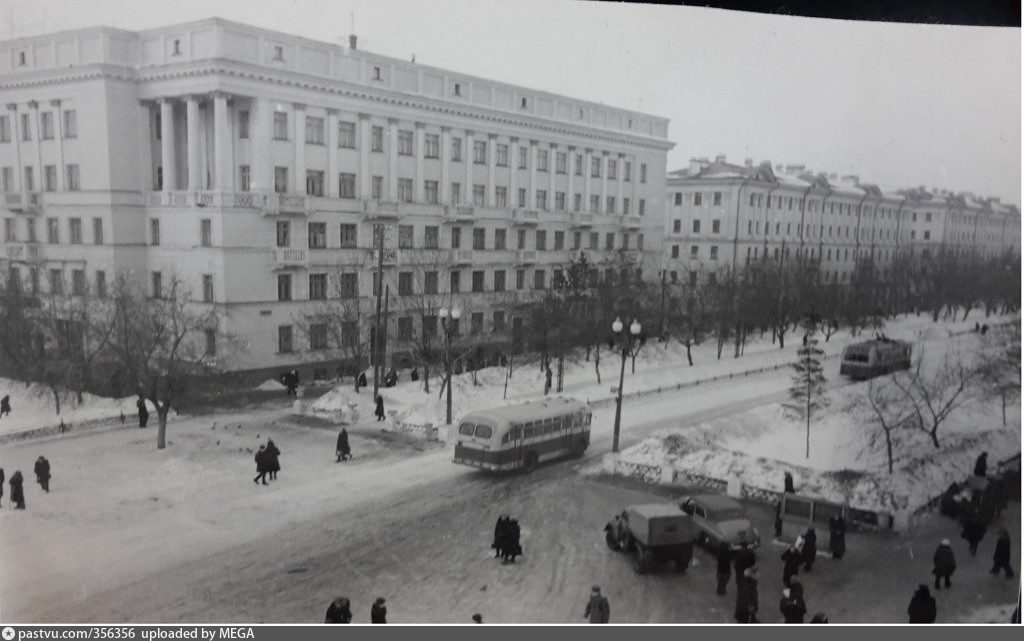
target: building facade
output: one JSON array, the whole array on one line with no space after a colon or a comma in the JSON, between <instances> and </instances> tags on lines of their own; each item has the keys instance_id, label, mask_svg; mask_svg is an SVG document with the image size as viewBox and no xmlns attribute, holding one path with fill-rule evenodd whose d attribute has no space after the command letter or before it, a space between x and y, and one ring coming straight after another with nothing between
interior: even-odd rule
<instances>
[{"instance_id":1,"label":"building facade","mask_svg":"<svg viewBox=\"0 0 1024 641\"><path fill-rule=\"evenodd\" d=\"M995 198L986 199L920 187L892 193L882 192L877 186L861 183L856 175L812 174L802 165L778 165L773 169L770 163L736 165L719 156L713 161L692 158L688 168L670 172L666 182L665 268L671 280L697 284L701 278L712 279L725 270L735 271L756 260L802 257L818 262L824 279L840 283L848 283L859 260L870 259L886 278L897 255L933 256L942 251L991 257L1010 250L1020 255L1020 210Z\"/></svg>"},{"instance_id":2,"label":"building facade","mask_svg":"<svg viewBox=\"0 0 1024 641\"><path fill-rule=\"evenodd\" d=\"M116 276L127 276L158 297L174 282L181 282L196 304L216 307L223 332L239 338L245 347L230 354L206 346L220 367L231 370L274 369L320 359L323 337L297 331L296 320L327 299L352 299L360 313L359 334L372 325L378 259L390 298L389 345L398 348L419 331L435 331L437 307L456 304L463 309L462 333L503 335L516 321L510 305L557 285L566 264L583 251L597 265L656 269L662 254L668 120L377 55L362 50L314 41L216 19L137 32L98 27L0 43L0 187L3 191L2 272L33 292L105 296ZM377 234L383 233L383 252L375 252ZM403 297L415 297L418 305L403 305Z\"/></svg>"}]
</instances>

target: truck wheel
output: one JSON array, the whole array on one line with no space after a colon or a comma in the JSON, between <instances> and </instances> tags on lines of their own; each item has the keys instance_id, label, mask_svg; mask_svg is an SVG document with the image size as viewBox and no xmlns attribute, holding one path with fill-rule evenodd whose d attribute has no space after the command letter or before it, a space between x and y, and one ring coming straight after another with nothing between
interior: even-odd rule
<instances>
[{"instance_id":1,"label":"truck wheel","mask_svg":"<svg viewBox=\"0 0 1024 641\"><path fill-rule=\"evenodd\" d=\"M530 451L526 456L524 460L523 467L523 471L526 473L531 473L537 466L539 458L536 452Z\"/></svg>"},{"instance_id":2,"label":"truck wheel","mask_svg":"<svg viewBox=\"0 0 1024 641\"><path fill-rule=\"evenodd\" d=\"M582 458L584 455L587 448L587 442L580 440L574 444L570 455L574 458Z\"/></svg>"},{"instance_id":3,"label":"truck wheel","mask_svg":"<svg viewBox=\"0 0 1024 641\"><path fill-rule=\"evenodd\" d=\"M634 569L639 574L644 574L648 569L650 562L650 551L642 545L638 544L637 547L637 554L634 560Z\"/></svg>"},{"instance_id":4,"label":"truck wheel","mask_svg":"<svg viewBox=\"0 0 1024 641\"><path fill-rule=\"evenodd\" d=\"M685 555L681 555L675 559L675 564L677 572L681 573L685 573L689 565L691 559L690 556Z\"/></svg>"},{"instance_id":5,"label":"truck wheel","mask_svg":"<svg viewBox=\"0 0 1024 641\"><path fill-rule=\"evenodd\" d=\"M615 534L611 531L606 531L606 543L609 549L615 551L619 551L620 547Z\"/></svg>"}]
</instances>

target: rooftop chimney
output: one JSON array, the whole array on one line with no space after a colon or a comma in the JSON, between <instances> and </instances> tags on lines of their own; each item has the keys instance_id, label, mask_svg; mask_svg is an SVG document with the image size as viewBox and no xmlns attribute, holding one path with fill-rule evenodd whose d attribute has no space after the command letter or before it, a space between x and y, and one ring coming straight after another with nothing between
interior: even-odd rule
<instances>
[{"instance_id":1,"label":"rooftop chimney","mask_svg":"<svg viewBox=\"0 0 1024 641\"><path fill-rule=\"evenodd\" d=\"M357 36L353 34L349 36L349 46L351 50L356 50L357 48Z\"/></svg>"},{"instance_id":2,"label":"rooftop chimney","mask_svg":"<svg viewBox=\"0 0 1024 641\"><path fill-rule=\"evenodd\" d=\"M696 158L691 157L689 161L689 169L688 174L692 176L698 174L701 169L701 165L700 161Z\"/></svg>"}]
</instances>

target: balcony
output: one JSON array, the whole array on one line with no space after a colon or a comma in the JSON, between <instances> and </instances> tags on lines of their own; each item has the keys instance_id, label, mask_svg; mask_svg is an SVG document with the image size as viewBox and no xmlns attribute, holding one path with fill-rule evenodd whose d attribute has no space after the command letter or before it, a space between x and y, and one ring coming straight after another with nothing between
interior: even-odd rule
<instances>
[{"instance_id":1,"label":"balcony","mask_svg":"<svg viewBox=\"0 0 1024 641\"><path fill-rule=\"evenodd\" d=\"M307 211L307 198L303 195L293 195L277 193L269 193L271 194L256 195L253 201L253 205L258 208L262 208L264 215L306 215Z\"/></svg>"},{"instance_id":2,"label":"balcony","mask_svg":"<svg viewBox=\"0 0 1024 641\"><path fill-rule=\"evenodd\" d=\"M375 249L366 250L366 258L365 265L373 267L377 265L379 260L386 266L392 266L397 264L399 255L397 249L389 249L385 248L382 253Z\"/></svg>"},{"instance_id":3,"label":"balcony","mask_svg":"<svg viewBox=\"0 0 1024 641\"><path fill-rule=\"evenodd\" d=\"M474 254L473 250L458 249L450 250L449 259L452 265L467 265L473 263Z\"/></svg>"},{"instance_id":4,"label":"balcony","mask_svg":"<svg viewBox=\"0 0 1024 641\"><path fill-rule=\"evenodd\" d=\"M275 251L275 257L276 269L282 269L301 268L307 265L307 249L277 248Z\"/></svg>"},{"instance_id":5,"label":"balcony","mask_svg":"<svg viewBox=\"0 0 1024 641\"><path fill-rule=\"evenodd\" d=\"M518 265L526 265L535 264L537 260L537 250L517 250L516 261Z\"/></svg>"},{"instance_id":6,"label":"balcony","mask_svg":"<svg viewBox=\"0 0 1024 641\"><path fill-rule=\"evenodd\" d=\"M12 261L35 261L40 259L40 251L41 245L37 242L31 242L27 243L8 243L6 249L7 258Z\"/></svg>"},{"instance_id":7,"label":"balcony","mask_svg":"<svg viewBox=\"0 0 1024 641\"><path fill-rule=\"evenodd\" d=\"M40 194L33 192L13 192L4 195L4 207L12 212L33 214L39 212L41 201Z\"/></svg>"},{"instance_id":8,"label":"balcony","mask_svg":"<svg viewBox=\"0 0 1024 641\"><path fill-rule=\"evenodd\" d=\"M401 203L392 201L384 201L368 200L364 202L364 211L368 220L375 220L379 221L396 220L401 216Z\"/></svg>"},{"instance_id":9,"label":"balcony","mask_svg":"<svg viewBox=\"0 0 1024 641\"><path fill-rule=\"evenodd\" d=\"M622 216L622 221L621 223L624 228L633 229L639 229L642 225L643 219L641 216L633 215Z\"/></svg>"},{"instance_id":10,"label":"balcony","mask_svg":"<svg viewBox=\"0 0 1024 641\"><path fill-rule=\"evenodd\" d=\"M526 225L537 225L539 221L539 213L537 210L517 209L513 209L513 224L521 226Z\"/></svg>"},{"instance_id":11,"label":"balcony","mask_svg":"<svg viewBox=\"0 0 1024 641\"><path fill-rule=\"evenodd\" d=\"M571 214L571 226L574 228L590 228L593 224L593 214L587 213L576 212Z\"/></svg>"},{"instance_id":12,"label":"balcony","mask_svg":"<svg viewBox=\"0 0 1024 641\"><path fill-rule=\"evenodd\" d=\"M450 224L456 224L473 223L475 211L474 206L451 205L444 206L445 217L445 221Z\"/></svg>"}]
</instances>

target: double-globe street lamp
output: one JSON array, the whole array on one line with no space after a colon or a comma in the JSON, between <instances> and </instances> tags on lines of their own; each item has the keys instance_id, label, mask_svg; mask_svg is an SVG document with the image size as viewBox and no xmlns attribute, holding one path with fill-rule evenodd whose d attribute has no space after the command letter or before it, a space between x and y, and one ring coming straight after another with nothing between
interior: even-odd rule
<instances>
[{"instance_id":1,"label":"double-globe street lamp","mask_svg":"<svg viewBox=\"0 0 1024 641\"><path fill-rule=\"evenodd\" d=\"M451 308L443 308L437 312L442 324L442 330L444 334L444 344L445 350L444 355L446 374L447 399L446 424L451 425L452 421L452 367L450 355L450 340L452 331L456 329L459 320L461 316L461 310L455 307Z\"/></svg>"},{"instance_id":2,"label":"double-globe street lamp","mask_svg":"<svg viewBox=\"0 0 1024 641\"><path fill-rule=\"evenodd\" d=\"M640 340L641 325L635 318L626 332L621 320L617 317L612 325L614 341L621 353L621 359L620 378L617 392L612 451L616 454L619 450L619 438L624 375L626 360Z\"/></svg>"}]
</instances>

